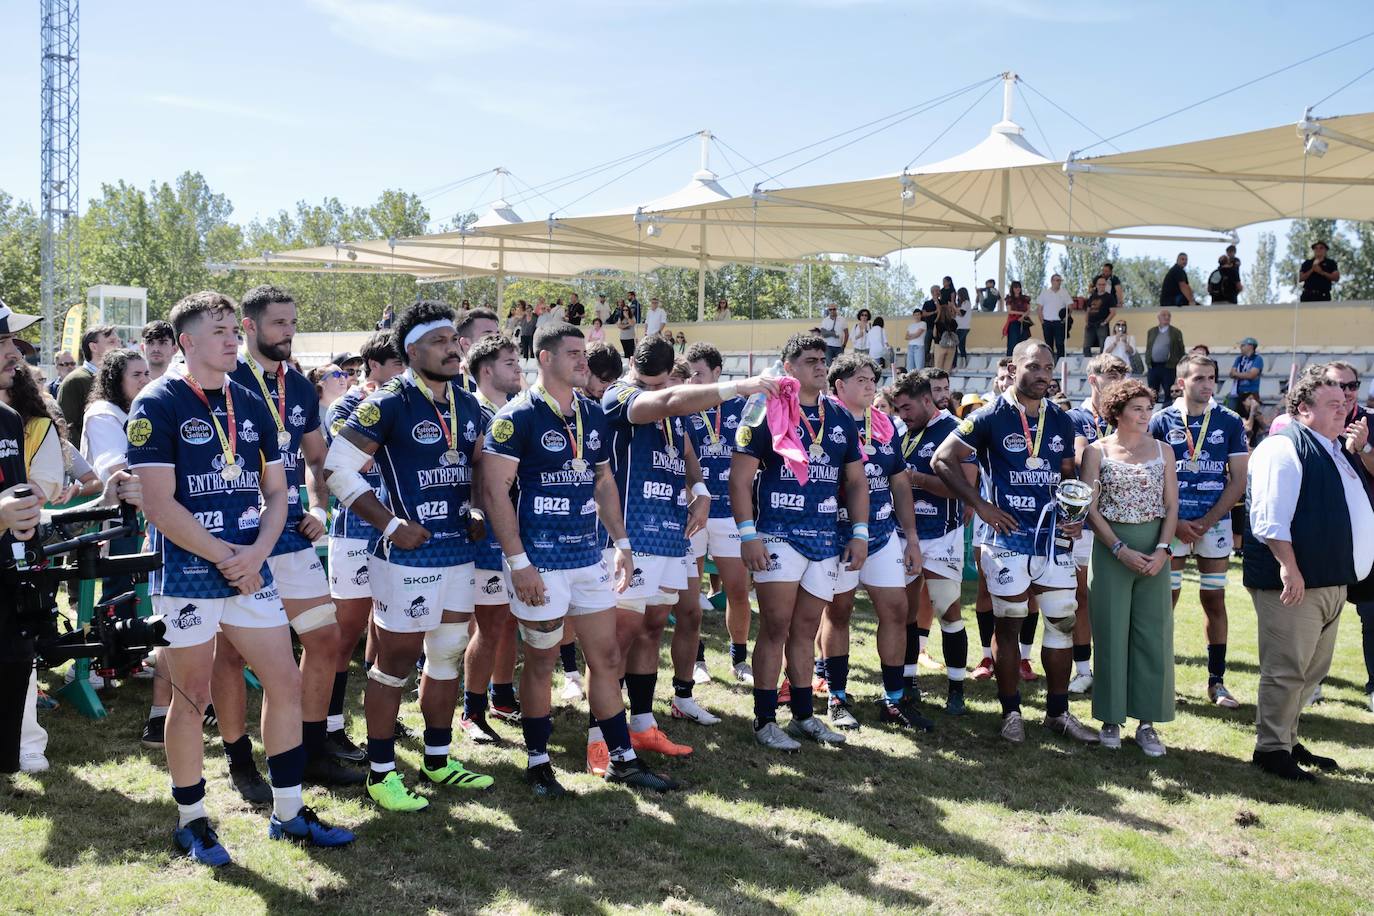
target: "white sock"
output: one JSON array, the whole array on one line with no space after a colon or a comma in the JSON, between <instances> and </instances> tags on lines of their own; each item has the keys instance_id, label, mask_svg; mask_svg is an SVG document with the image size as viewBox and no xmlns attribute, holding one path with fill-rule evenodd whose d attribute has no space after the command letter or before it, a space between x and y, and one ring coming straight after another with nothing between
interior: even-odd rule
<instances>
[{"instance_id":1,"label":"white sock","mask_svg":"<svg viewBox=\"0 0 1374 916\"><path fill-rule=\"evenodd\" d=\"M204 800L202 799L192 804L188 805L178 804L178 827L184 827L191 822L199 818L206 817L206 812L204 806Z\"/></svg>"},{"instance_id":2,"label":"white sock","mask_svg":"<svg viewBox=\"0 0 1374 916\"><path fill-rule=\"evenodd\" d=\"M427 756L441 756L447 758L450 749L450 745L438 746L432 746L425 744L423 753Z\"/></svg>"},{"instance_id":3,"label":"white sock","mask_svg":"<svg viewBox=\"0 0 1374 916\"><path fill-rule=\"evenodd\" d=\"M396 769L395 762L393 761L382 762L370 761L370 771L376 773L387 773Z\"/></svg>"},{"instance_id":4,"label":"white sock","mask_svg":"<svg viewBox=\"0 0 1374 916\"><path fill-rule=\"evenodd\" d=\"M642 713L632 715L630 721L630 730L633 732L643 732L656 727L656 721L653 713Z\"/></svg>"},{"instance_id":5,"label":"white sock","mask_svg":"<svg viewBox=\"0 0 1374 916\"><path fill-rule=\"evenodd\" d=\"M982 654L984 659L992 659L992 651L991 646L983 646L982 649Z\"/></svg>"},{"instance_id":6,"label":"white sock","mask_svg":"<svg viewBox=\"0 0 1374 916\"><path fill-rule=\"evenodd\" d=\"M1078 675L1087 676L1091 674L1090 661L1086 660L1075 662L1075 670Z\"/></svg>"},{"instance_id":7,"label":"white sock","mask_svg":"<svg viewBox=\"0 0 1374 916\"><path fill-rule=\"evenodd\" d=\"M548 753L534 754L528 755L527 768L533 768L541 764L550 763L550 757Z\"/></svg>"},{"instance_id":8,"label":"white sock","mask_svg":"<svg viewBox=\"0 0 1374 916\"><path fill-rule=\"evenodd\" d=\"M1019 643L1020 655L1021 660L1026 661L1030 660L1033 648L1033 644Z\"/></svg>"},{"instance_id":9,"label":"white sock","mask_svg":"<svg viewBox=\"0 0 1374 916\"><path fill-rule=\"evenodd\" d=\"M343 714L336 715L328 715L326 722L326 732L331 733L338 732L344 729L345 722Z\"/></svg>"},{"instance_id":10,"label":"white sock","mask_svg":"<svg viewBox=\"0 0 1374 916\"><path fill-rule=\"evenodd\" d=\"M273 812L279 821L287 821L297 816L303 806L302 793L302 786L298 784L290 787L272 787L273 801Z\"/></svg>"},{"instance_id":11,"label":"white sock","mask_svg":"<svg viewBox=\"0 0 1374 916\"><path fill-rule=\"evenodd\" d=\"M595 743L606 741L599 726L593 726L588 728L588 735L587 740L589 746Z\"/></svg>"},{"instance_id":12,"label":"white sock","mask_svg":"<svg viewBox=\"0 0 1374 916\"><path fill-rule=\"evenodd\" d=\"M927 653L928 636L919 636L918 641L919 653L923 655Z\"/></svg>"},{"instance_id":13,"label":"white sock","mask_svg":"<svg viewBox=\"0 0 1374 916\"><path fill-rule=\"evenodd\" d=\"M167 716L170 706L164 706L152 705L150 707L149 718L151 719L163 717Z\"/></svg>"},{"instance_id":14,"label":"white sock","mask_svg":"<svg viewBox=\"0 0 1374 916\"><path fill-rule=\"evenodd\" d=\"M903 669L903 677L915 677L918 673L917 665L913 663L914 664L904 664Z\"/></svg>"},{"instance_id":15,"label":"white sock","mask_svg":"<svg viewBox=\"0 0 1374 916\"><path fill-rule=\"evenodd\" d=\"M947 667L947 678L952 682L958 682L963 681L966 677L966 668L959 668Z\"/></svg>"}]
</instances>

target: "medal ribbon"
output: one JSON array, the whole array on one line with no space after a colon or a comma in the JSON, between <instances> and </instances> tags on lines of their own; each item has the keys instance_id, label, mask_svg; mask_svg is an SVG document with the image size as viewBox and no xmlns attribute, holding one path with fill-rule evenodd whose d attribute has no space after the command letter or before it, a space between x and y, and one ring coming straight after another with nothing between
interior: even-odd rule
<instances>
[{"instance_id":1,"label":"medal ribbon","mask_svg":"<svg viewBox=\"0 0 1374 916\"><path fill-rule=\"evenodd\" d=\"M902 447L902 452L904 459L908 459L918 446L925 432L928 427L923 427L913 440L910 429L903 438Z\"/></svg>"},{"instance_id":2,"label":"medal ribbon","mask_svg":"<svg viewBox=\"0 0 1374 916\"><path fill-rule=\"evenodd\" d=\"M1211 410L1204 411L1203 421L1200 427L1196 441L1194 439L1189 428L1186 410L1182 419L1182 426L1188 448L1189 460L1198 461L1201 445L1205 442L1207 430L1210 422Z\"/></svg>"},{"instance_id":3,"label":"medal ribbon","mask_svg":"<svg viewBox=\"0 0 1374 916\"><path fill-rule=\"evenodd\" d=\"M1027 418L1027 413L1025 407L1017 401L1018 413L1029 452L1029 458L1037 458L1041 443L1045 426L1044 417L1044 406L1041 402L1037 428L1032 447L1031 434Z\"/></svg>"},{"instance_id":4,"label":"medal ribbon","mask_svg":"<svg viewBox=\"0 0 1374 916\"><path fill-rule=\"evenodd\" d=\"M864 448L863 453L865 458L874 453L872 445L872 407L865 407L864 416Z\"/></svg>"},{"instance_id":5,"label":"medal ribbon","mask_svg":"<svg viewBox=\"0 0 1374 916\"><path fill-rule=\"evenodd\" d=\"M581 459L583 452L583 420L577 404L576 395L573 396L572 404L576 428L576 436L574 437L572 428L568 424L558 404L543 387L533 388L563 425L571 444L574 459Z\"/></svg>"},{"instance_id":6,"label":"medal ribbon","mask_svg":"<svg viewBox=\"0 0 1374 916\"><path fill-rule=\"evenodd\" d=\"M818 398L818 414L817 429L813 429L805 413L804 405L798 405L800 418L805 429L810 438L810 444L814 445L818 443L820 435L824 433L824 415L825 411L824 404L825 398L822 396Z\"/></svg>"},{"instance_id":7,"label":"medal ribbon","mask_svg":"<svg viewBox=\"0 0 1374 916\"><path fill-rule=\"evenodd\" d=\"M265 382L264 374L256 361L245 348L241 353L242 358L247 362L257 382L272 415L279 434L285 432L284 418L286 410L285 375L285 364L279 361L276 373L277 379L277 397L275 401L269 392Z\"/></svg>"},{"instance_id":8,"label":"medal ribbon","mask_svg":"<svg viewBox=\"0 0 1374 916\"><path fill-rule=\"evenodd\" d=\"M457 451L456 424L456 396L453 391L451 382L445 382L448 395L449 418L446 422L444 417L427 386L416 377L412 375L412 380L434 409L445 438L448 443L449 450Z\"/></svg>"},{"instance_id":9,"label":"medal ribbon","mask_svg":"<svg viewBox=\"0 0 1374 916\"><path fill-rule=\"evenodd\" d=\"M206 407L221 445L225 468L236 465L234 438L229 436L214 413L207 396L200 384L186 371L183 376L188 385ZM224 386L227 422L230 430L236 432L232 400L227 377Z\"/></svg>"},{"instance_id":10,"label":"medal ribbon","mask_svg":"<svg viewBox=\"0 0 1374 916\"><path fill-rule=\"evenodd\" d=\"M721 408L715 408L716 414L713 428L712 422L708 415L708 410L701 410L700 415L706 426L707 431L711 434L712 445L718 445L720 441L720 430L721 418L723 411Z\"/></svg>"}]
</instances>

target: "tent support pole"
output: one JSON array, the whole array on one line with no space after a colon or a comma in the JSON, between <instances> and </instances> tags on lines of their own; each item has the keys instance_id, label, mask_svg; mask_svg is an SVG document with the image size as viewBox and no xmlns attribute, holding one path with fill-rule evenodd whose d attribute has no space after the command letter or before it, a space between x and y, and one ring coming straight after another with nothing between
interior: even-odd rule
<instances>
[{"instance_id":1,"label":"tent support pole","mask_svg":"<svg viewBox=\"0 0 1374 916\"><path fill-rule=\"evenodd\" d=\"M697 281L697 319L699 323L705 321L705 283L707 267L706 240L706 228L704 224L700 227L700 251ZM707 140L708 134L703 140L703 151Z\"/></svg>"},{"instance_id":2,"label":"tent support pole","mask_svg":"<svg viewBox=\"0 0 1374 916\"><path fill-rule=\"evenodd\" d=\"M504 313L504 309L503 305L505 286L504 255L504 240L499 244L498 259L498 268L496 280L496 309L498 316Z\"/></svg>"},{"instance_id":3,"label":"tent support pole","mask_svg":"<svg viewBox=\"0 0 1374 916\"><path fill-rule=\"evenodd\" d=\"M1007 263L1006 259L1007 255L1006 249L1007 245L1006 238L1004 235L998 242L998 292L1005 297L1007 288L1007 282L1006 271Z\"/></svg>"}]
</instances>

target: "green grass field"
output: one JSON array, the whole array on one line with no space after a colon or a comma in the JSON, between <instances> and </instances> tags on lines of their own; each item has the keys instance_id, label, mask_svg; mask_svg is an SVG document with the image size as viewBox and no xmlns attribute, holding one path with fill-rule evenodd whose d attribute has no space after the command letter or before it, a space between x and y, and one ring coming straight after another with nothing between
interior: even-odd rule
<instances>
[{"instance_id":1,"label":"green grass field","mask_svg":"<svg viewBox=\"0 0 1374 916\"><path fill-rule=\"evenodd\" d=\"M1243 589L1231 586L1230 686L1243 705L1238 712L1219 711L1205 701L1205 653L1194 576L1177 615L1178 719L1160 728L1169 756L1148 761L1129 740L1119 752L1073 746L1041 729L1043 679L1024 692L1031 727L1027 744L1013 749L996 738L997 704L991 683L969 684L970 714L959 721L939 716L935 734L908 737L868 725L841 751L808 745L796 756L767 755L751 741L749 692L718 680L697 695L726 720L712 730L659 718L673 737L695 745L696 756L669 769L689 790L652 799L583 775L585 711L566 707L557 712L552 751L577 799L538 803L524 788L519 730L497 725L512 741L503 749L456 745L466 763L497 778L494 788L478 796L423 788L434 804L418 816L383 814L355 794L306 793L325 818L355 828L360 839L350 850L310 851L267 841L265 816L242 805L228 785L217 736L207 736L208 806L235 864L216 873L173 858L168 833L176 816L161 755L143 750L136 739L149 697L148 682L129 682L106 696L112 715L94 724L63 708L41 719L50 732L50 772L9 780L0 794L0 897L10 912L293 913L315 908L346 912L900 912L918 909L988 913L1092 910L1200 912L1368 912L1374 909L1374 750L1374 716L1367 710L1357 617L1348 610L1324 701L1304 718L1304 738L1314 751L1339 758L1346 770L1311 787L1264 778L1249 764L1257 673L1253 609ZM851 689L869 722L878 684L872 615L864 604L855 617ZM727 673L722 616L707 615L709 659L717 676ZM399 763L412 785L421 749L402 745ZM943 696L943 675L922 675L927 691ZM1074 711L1087 721L1090 703L1075 700ZM352 729L359 738L360 711L354 703ZM421 724L413 703L406 719Z\"/></svg>"}]
</instances>

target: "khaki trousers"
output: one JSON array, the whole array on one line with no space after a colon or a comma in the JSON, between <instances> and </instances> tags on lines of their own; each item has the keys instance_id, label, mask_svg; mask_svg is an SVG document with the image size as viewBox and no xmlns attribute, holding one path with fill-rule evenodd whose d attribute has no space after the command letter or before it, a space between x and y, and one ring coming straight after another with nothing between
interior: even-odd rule
<instances>
[{"instance_id":1,"label":"khaki trousers","mask_svg":"<svg viewBox=\"0 0 1374 916\"><path fill-rule=\"evenodd\" d=\"M1346 586L1307 589L1302 602L1291 607L1282 604L1279 590L1249 590L1257 614L1260 673L1257 701L1257 751L1291 750L1297 739L1297 725L1303 706L1329 671L1337 635L1338 620L1346 597Z\"/></svg>"}]
</instances>

